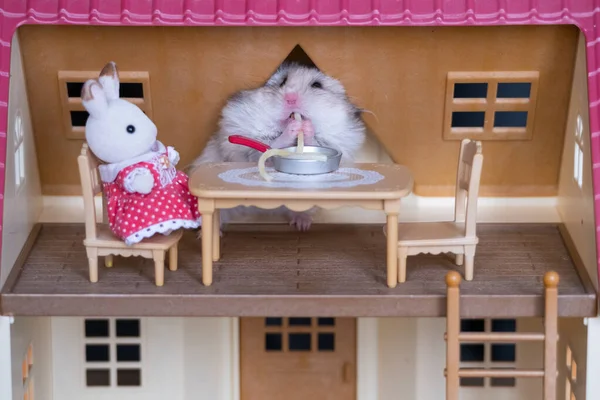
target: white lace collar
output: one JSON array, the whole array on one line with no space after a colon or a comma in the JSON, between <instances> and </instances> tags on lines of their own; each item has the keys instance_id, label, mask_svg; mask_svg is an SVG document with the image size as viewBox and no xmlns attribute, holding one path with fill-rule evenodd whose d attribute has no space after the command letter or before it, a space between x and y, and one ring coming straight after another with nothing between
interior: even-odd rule
<instances>
[{"instance_id":1,"label":"white lace collar","mask_svg":"<svg viewBox=\"0 0 600 400\"><path fill-rule=\"evenodd\" d=\"M114 181L121 170L137 163L151 161L157 157L164 154L167 150L165 146L161 142L157 140L152 147L150 151L134 158L115 163L107 164L103 164L98 167L101 179L103 182L110 183Z\"/></svg>"}]
</instances>

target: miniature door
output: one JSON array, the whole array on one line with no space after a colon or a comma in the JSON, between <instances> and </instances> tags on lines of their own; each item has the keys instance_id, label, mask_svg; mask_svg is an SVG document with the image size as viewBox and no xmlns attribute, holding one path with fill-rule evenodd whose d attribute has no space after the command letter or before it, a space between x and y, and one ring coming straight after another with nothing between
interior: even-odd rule
<instances>
[{"instance_id":1,"label":"miniature door","mask_svg":"<svg viewBox=\"0 0 600 400\"><path fill-rule=\"evenodd\" d=\"M241 400L304 400L309 399L332 400L356 400L356 320L352 318L242 318L240 324L240 336Z\"/></svg>"}]
</instances>

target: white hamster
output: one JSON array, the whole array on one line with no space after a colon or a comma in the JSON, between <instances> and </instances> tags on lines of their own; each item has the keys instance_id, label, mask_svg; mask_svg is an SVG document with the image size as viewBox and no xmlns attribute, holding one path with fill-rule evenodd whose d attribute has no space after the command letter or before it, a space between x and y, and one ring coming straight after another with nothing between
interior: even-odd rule
<instances>
[{"instance_id":1,"label":"white hamster","mask_svg":"<svg viewBox=\"0 0 600 400\"><path fill-rule=\"evenodd\" d=\"M273 148L280 148L296 145L298 132L303 131L306 145L315 145L334 148L342 152L342 161L352 161L366 139L366 128L361 116L361 110L350 101L342 84L337 80L325 74L316 68L293 63L285 63L268 79L265 85L254 89L239 91L229 98L221 113L218 131L211 137L203 151L191 164L190 168L198 164L208 162L257 162L262 153L248 147L230 143L227 138L231 135L241 135L255 139L269 145ZM231 210L223 210L221 222L232 217L231 213L240 212L285 212L291 225L295 225L298 230L308 230L312 221L312 211L299 213L283 208L275 210L260 210L253 208L244 207ZM302 116L302 123L290 117L295 111Z\"/></svg>"}]
</instances>

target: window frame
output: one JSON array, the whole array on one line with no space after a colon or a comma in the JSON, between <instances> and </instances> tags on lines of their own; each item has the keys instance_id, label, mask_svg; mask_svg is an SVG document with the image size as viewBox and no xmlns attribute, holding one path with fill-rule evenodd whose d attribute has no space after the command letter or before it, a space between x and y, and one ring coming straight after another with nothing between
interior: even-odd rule
<instances>
[{"instance_id":1,"label":"window frame","mask_svg":"<svg viewBox=\"0 0 600 400\"><path fill-rule=\"evenodd\" d=\"M14 149L13 147L14 165L15 193L19 193L20 189L24 186L26 178L25 169L25 150L23 126L23 120L21 111L18 109L15 114L15 118L13 126L13 137Z\"/></svg>"},{"instance_id":2,"label":"window frame","mask_svg":"<svg viewBox=\"0 0 600 400\"><path fill-rule=\"evenodd\" d=\"M83 341L82 345L81 364L81 386L84 390L103 391L112 391L116 390L121 391L141 391L145 390L145 372L144 363L147 358L147 348L145 332L147 328L145 323L145 319L137 317L93 317L82 319L81 329ZM109 361L105 362L88 362L86 359L86 345L109 345ZM116 324L118 320L137 320L139 323L139 337L116 337ZM85 323L89 320L108 320L108 337L87 337L85 334ZM132 344L139 345L140 351L140 361L117 361L117 345L122 344ZM140 385L134 386L119 386L117 383L118 369L138 369L140 372ZM103 386L88 386L87 381L87 370L95 370L94 369L109 370L109 385Z\"/></svg>"},{"instance_id":3,"label":"window frame","mask_svg":"<svg viewBox=\"0 0 600 400\"><path fill-rule=\"evenodd\" d=\"M261 333L265 339L265 346L264 351L269 354L304 353L317 353L322 354L335 353L337 348L336 343L337 340L336 333L336 317L265 317L263 323L263 330ZM291 335L310 335L310 349L291 349ZM279 335L280 341L280 349L268 349L266 337L269 335ZM321 349L320 342L322 335L332 335L331 348L327 342ZM309 319L310 325L299 323L301 319ZM279 320L279 324L274 323L274 319ZM291 320L296 320L297 323L290 323ZM329 324L329 320L333 320L333 324ZM273 323L269 324L269 319Z\"/></svg>"},{"instance_id":4,"label":"window frame","mask_svg":"<svg viewBox=\"0 0 600 400\"><path fill-rule=\"evenodd\" d=\"M483 361L465 361L459 360L460 368L489 369L515 369L517 365L517 348L518 342L502 343L486 342L480 343L460 343L461 354L462 352L462 346L477 345L484 345ZM513 390L517 388L518 384L518 380L514 378L514 385L510 386L500 385L492 385L492 379L512 379L510 378L489 378L474 378L483 380L483 385L462 385L462 377L459 381L459 386L461 389L476 390L485 390L489 389L500 390ZM515 361L492 361L492 346L497 344L506 345L513 345L515 350ZM518 332L518 320L510 318L484 318L475 318L467 320L483 320L484 326L484 330L480 333L491 333L497 331L492 331L493 321L502 320L515 320L515 332Z\"/></svg>"},{"instance_id":5,"label":"window frame","mask_svg":"<svg viewBox=\"0 0 600 400\"><path fill-rule=\"evenodd\" d=\"M573 354L571 345L567 343L566 350L566 354L565 365L566 369L565 396L565 400L576 400L575 394L577 386L577 373L578 375L577 363Z\"/></svg>"},{"instance_id":6,"label":"window frame","mask_svg":"<svg viewBox=\"0 0 600 400\"><path fill-rule=\"evenodd\" d=\"M22 366L23 400L34 400L34 381L33 356L33 345L34 344L30 343L24 356L23 355Z\"/></svg>"},{"instance_id":7,"label":"window frame","mask_svg":"<svg viewBox=\"0 0 600 400\"><path fill-rule=\"evenodd\" d=\"M583 184L583 177L584 169L583 165L584 151L584 135L583 120L580 113L578 113L575 120L574 139L574 149L573 178L578 187L582 190Z\"/></svg>"},{"instance_id":8,"label":"window frame","mask_svg":"<svg viewBox=\"0 0 600 400\"><path fill-rule=\"evenodd\" d=\"M443 133L443 139L449 141L461 140L465 138L471 138L479 140L495 141L522 140L532 140L539 83L539 71L491 71L483 72L473 71L471 72L448 72L446 82L445 107ZM522 111L527 112L527 122L525 127L494 127L494 117L496 111L511 111L515 112ZM498 83L531 83L529 98L497 98ZM454 98L454 86L458 83L487 83L487 93L485 98ZM453 112L484 112L484 127L452 127L452 118Z\"/></svg>"},{"instance_id":9,"label":"window frame","mask_svg":"<svg viewBox=\"0 0 600 400\"><path fill-rule=\"evenodd\" d=\"M83 106L81 97L69 97L67 83L83 83L88 80L98 78L98 71L74 71L60 70L58 74L59 94L63 117L63 134L66 139L75 140L85 140L85 126L73 126L71 119L71 111L86 111ZM137 98L121 97L124 99L133 103L142 109L151 120L153 118L151 98L149 72L145 71L119 71L119 79L120 83L142 83L143 98Z\"/></svg>"}]
</instances>

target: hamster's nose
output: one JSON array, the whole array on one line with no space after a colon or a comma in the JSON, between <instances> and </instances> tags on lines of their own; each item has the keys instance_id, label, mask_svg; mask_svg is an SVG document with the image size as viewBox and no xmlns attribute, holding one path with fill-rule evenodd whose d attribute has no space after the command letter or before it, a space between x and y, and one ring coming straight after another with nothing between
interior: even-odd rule
<instances>
[{"instance_id":1,"label":"hamster's nose","mask_svg":"<svg viewBox=\"0 0 600 400\"><path fill-rule=\"evenodd\" d=\"M296 105L298 99L298 95L295 93L286 93L284 97L286 103L290 106Z\"/></svg>"}]
</instances>

